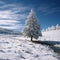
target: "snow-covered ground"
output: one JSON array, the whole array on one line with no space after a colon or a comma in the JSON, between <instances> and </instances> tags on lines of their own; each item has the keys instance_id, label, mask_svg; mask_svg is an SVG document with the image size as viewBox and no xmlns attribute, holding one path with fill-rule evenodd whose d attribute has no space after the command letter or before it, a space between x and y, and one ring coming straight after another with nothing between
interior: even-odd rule
<instances>
[{"instance_id":1,"label":"snow-covered ground","mask_svg":"<svg viewBox=\"0 0 60 60\"><path fill-rule=\"evenodd\" d=\"M50 46L45 46L40 44L36 44L31 42L30 39L27 38L22 36L18 36L8 35L0 35L0 60L60 60L56 57L59 57L57 55L53 50L48 47ZM59 33L60 35L60 29L57 33L55 30L53 34L52 32L54 31L52 31L45 32L43 33L44 37L40 39L44 40L43 39L43 38L49 40L59 40L60 39L59 35L60 37Z\"/></svg>"},{"instance_id":2,"label":"snow-covered ground","mask_svg":"<svg viewBox=\"0 0 60 60\"><path fill-rule=\"evenodd\" d=\"M50 41L48 40L53 41L60 41L60 30L51 30L53 31L48 31L42 32L43 36L43 40L45 40Z\"/></svg>"}]
</instances>

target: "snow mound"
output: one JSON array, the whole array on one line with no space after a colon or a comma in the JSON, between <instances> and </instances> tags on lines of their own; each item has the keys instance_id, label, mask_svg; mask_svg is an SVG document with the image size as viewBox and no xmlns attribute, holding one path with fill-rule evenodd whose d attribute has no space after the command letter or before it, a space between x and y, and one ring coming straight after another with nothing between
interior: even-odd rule
<instances>
[{"instance_id":1,"label":"snow mound","mask_svg":"<svg viewBox=\"0 0 60 60\"><path fill-rule=\"evenodd\" d=\"M58 60L56 54L52 51L54 50L51 50L48 46L44 46L40 44L37 44L33 43L24 37L23 36L19 37L21 36L14 36L16 37L9 35L11 36L4 35L0 35L0 60Z\"/></svg>"},{"instance_id":2,"label":"snow mound","mask_svg":"<svg viewBox=\"0 0 60 60\"><path fill-rule=\"evenodd\" d=\"M43 36L43 39L48 40L56 41L60 41L60 30L51 30L53 31L48 31L42 32Z\"/></svg>"}]
</instances>

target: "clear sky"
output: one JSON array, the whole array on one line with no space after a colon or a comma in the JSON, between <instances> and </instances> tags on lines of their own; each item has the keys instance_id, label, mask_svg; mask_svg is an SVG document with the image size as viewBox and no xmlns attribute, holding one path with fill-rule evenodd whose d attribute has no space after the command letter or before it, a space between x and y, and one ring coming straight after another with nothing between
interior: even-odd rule
<instances>
[{"instance_id":1,"label":"clear sky","mask_svg":"<svg viewBox=\"0 0 60 60\"><path fill-rule=\"evenodd\" d=\"M28 15L31 9L32 7L36 13L37 18L40 25L41 25L42 29L44 29L53 25L60 24L60 0L0 0L0 28L4 28L18 30L22 30L24 27L25 22Z\"/></svg>"}]
</instances>

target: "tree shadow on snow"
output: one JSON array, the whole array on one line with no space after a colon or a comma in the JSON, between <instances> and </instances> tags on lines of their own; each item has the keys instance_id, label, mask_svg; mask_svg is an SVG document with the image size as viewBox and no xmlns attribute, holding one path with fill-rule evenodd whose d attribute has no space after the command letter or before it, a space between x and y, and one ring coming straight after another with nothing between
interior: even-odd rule
<instances>
[{"instance_id":1,"label":"tree shadow on snow","mask_svg":"<svg viewBox=\"0 0 60 60\"><path fill-rule=\"evenodd\" d=\"M33 43L45 45L49 46L50 48L54 50L54 52L56 52L60 54L60 41L32 41ZM55 46L56 45L58 46Z\"/></svg>"}]
</instances>

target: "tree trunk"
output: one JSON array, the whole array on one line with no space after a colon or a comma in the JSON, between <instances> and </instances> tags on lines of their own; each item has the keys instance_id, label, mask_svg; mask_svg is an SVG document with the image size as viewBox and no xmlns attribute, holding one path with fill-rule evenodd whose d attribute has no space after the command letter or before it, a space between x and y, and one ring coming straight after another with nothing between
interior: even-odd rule
<instances>
[{"instance_id":1,"label":"tree trunk","mask_svg":"<svg viewBox=\"0 0 60 60\"><path fill-rule=\"evenodd\" d=\"M31 36L31 41L33 41L32 38L33 40L33 36Z\"/></svg>"}]
</instances>

